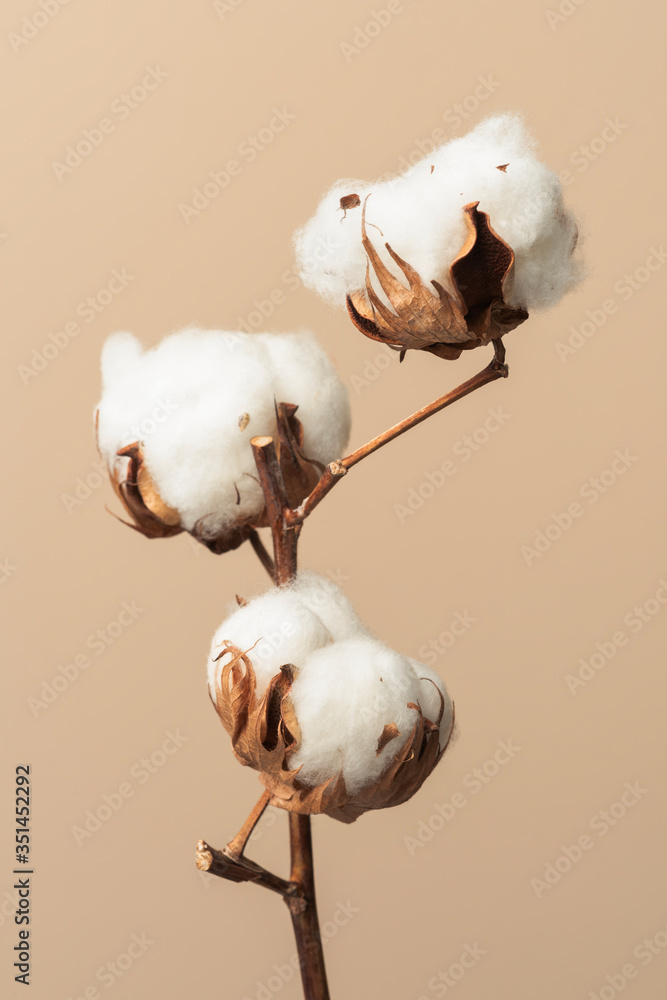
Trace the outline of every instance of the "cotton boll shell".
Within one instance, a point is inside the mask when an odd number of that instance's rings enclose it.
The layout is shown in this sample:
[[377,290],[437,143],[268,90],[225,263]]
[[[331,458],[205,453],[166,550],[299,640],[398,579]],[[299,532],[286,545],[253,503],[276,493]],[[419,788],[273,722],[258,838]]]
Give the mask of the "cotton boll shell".
[[[466,241],[448,269],[449,290],[434,279],[428,288],[411,263],[400,257],[387,241],[384,249],[405,279],[400,281],[385,262],[368,234],[366,223],[366,203],[362,211],[362,242],[369,259],[364,289],[351,292],[347,298],[348,311],[353,322],[363,334],[403,351],[411,349],[427,351],[445,359],[454,360],[463,352],[497,339],[529,318],[526,310],[509,308],[504,301],[505,284],[511,287],[513,280],[514,257],[512,249],[492,230],[487,213],[479,211],[477,201],[464,206],[463,213],[467,231]],[[380,296],[374,286],[373,275],[383,292]]]
[[[258,770],[275,806],[304,814],[323,813],[350,823],[368,810],[397,805],[413,795],[440,760],[452,729],[453,709],[440,680],[430,669],[389,649],[367,632],[335,583],[308,572],[287,587],[271,590],[234,611],[215,634],[209,658],[208,677],[212,700],[229,735],[237,760]],[[268,643],[260,656],[260,637]]]
[[[503,114],[486,119],[468,134],[442,145],[400,175],[374,184],[360,181],[340,181],[324,196],[314,216],[294,235],[297,265],[304,283],[330,301],[340,304],[365,288],[368,254],[363,252],[362,210],[367,198],[368,232],[381,262],[405,286],[405,276],[385,244],[413,268],[427,290],[433,293],[433,281],[453,295],[450,268],[466,238],[464,207],[478,202],[480,212],[486,213],[497,236],[510,247],[514,255],[513,273],[504,287],[504,304],[511,309],[524,311],[552,306],[582,278],[582,264],[573,253],[578,228],[573,217],[565,211],[559,177],[536,159],[535,143],[518,114]],[[395,303],[371,268],[370,283],[381,304],[395,310]],[[354,191],[360,197],[360,205],[341,212],[340,198]],[[428,319],[430,307],[422,313],[414,309],[412,330]],[[358,311],[370,321],[376,321],[375,311],[358,307]],[[424,349],[395,337],[392,342],[400,347]],[[455,357],[461,353],[444,350],[438,356]],[[464,345],[463,350],[485,342],[483,338]],[[327,248],[318,264],[318,246]],[[357,322],[363,333],[372,334]]]

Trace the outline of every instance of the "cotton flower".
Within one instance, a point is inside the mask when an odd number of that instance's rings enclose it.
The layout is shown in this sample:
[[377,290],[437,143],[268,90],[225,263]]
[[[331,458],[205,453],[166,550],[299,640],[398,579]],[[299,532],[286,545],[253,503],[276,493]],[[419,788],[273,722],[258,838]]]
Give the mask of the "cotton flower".
[[348,393],[327,357],[310,334],[255,334],[189,329],[170,336],[147,352],[130,333],[117,333],[108,339],[102,353],[103,392],[96,416],[98,447],[109,468],[112,484],[137,529],[149,538],[170,536],[186,530],[216,553],[235,548],[247,538],[252,528],[265,523],[264,499],[257,476],[250,439],[261,434],[275,437],[291,504],[298,505],[318,480],[322,467],[342,454],[349,435],[350,415]]
[[527,320],[529,310],[553,306],[581,279],[582,265],[574,253],[579,229],[572,215],[565,211],[559,177],[536,159],[535,144],[517,114],[489,117],[467,135],[444,144],[396,178],[371,184],[356,180],[338,181],[322,200],[313,218],[294,236],[298,268],[304,283],[332,302],[346,305],[353,322],[364,334],[400,350],[421,349],[452,360],[464,351],[497,339]]
[[399,804],[412,796],[437,764],[449,741],[453,726],[453,706],[442,681],[433,670],[388,648],[365,628],[338,586],[315,573],[302,573],[288,587],[274,588],[238,608],[224,621],[213,638],[208,665],[209,692],[239,761],[258,770],[275,806],[301,813],[324,813],[350,823],[365,811]]

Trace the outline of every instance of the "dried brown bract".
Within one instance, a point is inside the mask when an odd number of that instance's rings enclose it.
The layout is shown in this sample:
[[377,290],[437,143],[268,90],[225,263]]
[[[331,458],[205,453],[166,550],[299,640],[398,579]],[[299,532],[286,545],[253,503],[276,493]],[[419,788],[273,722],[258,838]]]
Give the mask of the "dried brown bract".
[[[376,781],[352,795],[348,793],[341,773],[315,787],[299,780],[299,768],[290,768],[290,757],[299,751],[301,736],[290,694],[297,668],[290,664],[283,665],[270,682],[264,694],[258,697],[256,678],[249,650],[244,651],[225,641],[216,659],[228,658],[217,678],[214,706],[232,741],[233,752],[240,762],[260,772],[260,779],[271,794],[270,804],[288,811],[304,814],[323,813],[350,824],[366,811],[397,805],[409,799],[421,786],[443,755],[445,748],[439,746],[439,726],[444,709],[444,698],[435,721],[425,718],[419,704],[408,703],[416,713],[414,725],[384,771]],[[378,755],[400,732],[395,724],[388,724],[378,735]]]
[[[141,441],[136,441],[117,451],[117,456],[128,460],[124,470],[119,466],[108,469],[112,485],[131,520],[122,522],[150,539],[172,537],[184,531],[179,512],[163,500],[147,468]],[[303,428],[296,415],[297,405],[279,402],[276,406],[277,428],[277,452],[290,503],[296,507],[310,492],[321,476],[322,464],[307,459],[303,453]],[[241,517],[234,523],[212,533],[206,517],[200,518],[189,533],[216,555],[235,549],[250,537],[255,528],[268,525],[265,507],[259,514],[251,518]]]
[[[361,332],[398,350],[424,350],[446,359],[456,360],[463,351],[483,345],[508,333],[529,318],[526,310],[507,306],[503,291],[511,286],[514,263],[514,252],[491,228],[488,215],[477,208],[478,202],[468,204],[463,209],[468,232],[464,245],[449,269],[451,293],[435,280],[430,281],[437,295],[424,283],[416,270],[385,242],[385,248],[407,280],[407,287],[383,262],[367,233],[365,219],[366,201],[362,213],[362,241],[368,257],[365,286],[347,296],[347,305],[351,319]],[[371,267],[389,304],[385,303],[374,289],[371,279]]]

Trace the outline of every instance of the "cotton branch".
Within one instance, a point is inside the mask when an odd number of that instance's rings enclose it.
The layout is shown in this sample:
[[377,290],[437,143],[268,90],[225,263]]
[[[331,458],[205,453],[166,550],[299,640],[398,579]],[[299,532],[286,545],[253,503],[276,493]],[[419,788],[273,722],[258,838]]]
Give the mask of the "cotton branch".
[[298,508],[286,512],[287,523],[293,526],[300,525],[345,474],[353,466],[405,432],[470,393],[495,380],[508,377],[509,369],[505,361],[505,349],[501,339],[493,341],[494,351],[494,358],[486,368],[451,391],[422,408],[365,444],[341,460],[329,464],[314,489]]
[[[499,339],[494,344],[494,358],[484,370],[376,437],[340,461],[329,463],[314,489],[297,509],[291,509],[274,439],[268,436],[253,437],[251,443],[273,541],[274,559],[265,549],[255,530],[248,537],[261,562],[277,586],[288,584],[295,577],[297,569],[297,545],[303,522],[339,480],[356,464],[419,423],[484,385],[508,375],[504,347]],[[200,840],[197,850],[197,865],[199,869],[234,882],[252,882],[282,895],[290,910],[301,966],[305,1000],[329,1000],[316,904],[310,816],[289,811],[291,869],[289,881],[278,877],[245,857],[244,851],[249,838],[270,799],[269,793],[265,792],[236,836],[221,852]]]
[[[243,852],[251,833],[267,805],[270,797],[267,791],[261,798],[237,835],[222,852],[200,840],[197,850],[197,868],[235,882],[250,881],[281,894],[290,910],[301,968],[305,1000],[329,1000],[329,996],[316,903],[310,816],[289,812],[291,862],[291,876],[289,881],[279,878],[245,857]],[[302,524],[289,525],[287,515],[290,511],[285,485],[273,438],[261,435],[250,440],[264,496],[272,534],[274,553],[272,576],[278,586],[289,583],[296,575],[297,544]],[[251,540],[263,564],[268,568],[268,555],[262,546],[260,551],[251,534]]]

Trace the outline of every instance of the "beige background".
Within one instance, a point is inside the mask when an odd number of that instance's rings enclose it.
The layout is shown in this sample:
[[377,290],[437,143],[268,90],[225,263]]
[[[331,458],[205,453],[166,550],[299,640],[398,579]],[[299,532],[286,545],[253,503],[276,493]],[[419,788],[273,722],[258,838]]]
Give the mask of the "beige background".
[[[314,822],[320,908],[333,998],[590,998],[661,998],[667,974],[664,756],[664,644],[667,610],[665,534],[663,274],[641,269],[666,238],[661,203],[665,159],[660,62],[665,25],[658,3],[591,0],[552,0],[447,4],[417,0],[396,5],[389,23],[362,49],[364,26],[385,1],[184,3],[71,2],[46,19],[35,0],[7,0],[0,16],[3,156],[0,195],[0,261],[5,357],[1,377],[4,435],[0,597],[4,619],[0,970],[3,996],[24,996],[12,978],[12,778],[17,762],[33,768],[33,987],[34,1000],[113,995],[113,1000],[300,997],[297,977],[283,983],[294,949],[288,917],[278,897],[202,876],[194,868],[194,845],[201,835],[220,847],[235,831],[260,792],[255,774],[237,766],[205,692],[204,669],[209,639],[235,592],[251,595],[267,583],[249,547],[218,558],[182,538],[151,544],[115,522],[103,508],[116,502],[97,472],[90,417],[99,392],[98,360],[102,341],[114,329],[131,329],[148,344],[188,322],[233,329],[276,290],[283,294],[263,329],[313,328],[351,388],[356,446],[486,364],[478,351],[454,364],[412,354],[402,366],[292,279],[290,239],[330,183],[342,176],[374,177],[392,170],[437,128],[454,137],[492,111],[522,109],[549,165],[569,173],[568,202],[581,216],[591,277],[555,310],[535,317],[507,340],[512,376],[466,399],[355,469],[309,522],[303,536],[302,564],[336,576],[371,627],[407,655],[439,642],[435,663],[455,697],[461,738],[411,802],[345,827],[326,818]],[[186,224],[178,208],[272,118],[276,106],[296,117],[198,216]],[[24,373],[44,347],[123,267],[133,280],[108,304],[33,377]],[[286,818],[269,815],[251,852],[260,862],[286,873]],[[90,156],[59,180],[52,165],[106,116],[114,126]],[[575,501],[584,513],[529,565],[522,549]],[[403,522],[395,509],[450,457],[458,471]],[[629,640],[573,694],[566,680],[621,628]],[[74,830],[125,782],[133,793],[96,833],[77,844]],[[143,610],[100,656],[86,642],[133,601]],[[124,119],[109,109],[141,80],[149,66],[167,75]],[[46,708],[34,707],[61,667],[87,652],[91,662]],[[509,417],[467,462],[459,444],[499,407]],[[633,459],[594,504],[579,491],[611,466],[617,448]],[[535,882],[585,833],[592,846],[548,889]],[[614,312],[563,362],[556,349],[610,300]],[[501,739],[521,749],[481,787],[468,775],[492,758]],[[97,971],[126,951],[133,933],[152,942],[120,977]],[[603,835],[599,813],[619,801],[627,781],[641,790]],[[468,946],[481,957],[453,987],[443,977]],[[172,756],[159,756],[168,730],[188,738]],[[446,649],[456,612],[475,622]],[[437,811],[458,793],[461,806],[446,823]],[[641,629],[623,620],[649,601]],[[74,507],[69,499],[89,476],[89,495]],[[629,962],[638,973],[625,984],[617,973]],[[154,774],[139,763],[157,752]]]

